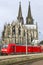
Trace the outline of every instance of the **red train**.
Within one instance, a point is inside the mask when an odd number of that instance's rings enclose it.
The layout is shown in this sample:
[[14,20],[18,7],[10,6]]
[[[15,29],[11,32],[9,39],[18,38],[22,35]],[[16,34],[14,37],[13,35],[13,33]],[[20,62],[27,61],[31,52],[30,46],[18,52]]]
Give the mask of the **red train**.
[[16,54],[20,53],[18,54],[25,53],[26,53],[27,50],[27,53],[39,53],[43,52],[43,47],[41,46],[36,46],[28,45],[27,47],[24,45],[18,45],[11,43],[7,45],[6,44],[4,45],[3,46],[1,50],[1,54],[14,54],[12,53]]

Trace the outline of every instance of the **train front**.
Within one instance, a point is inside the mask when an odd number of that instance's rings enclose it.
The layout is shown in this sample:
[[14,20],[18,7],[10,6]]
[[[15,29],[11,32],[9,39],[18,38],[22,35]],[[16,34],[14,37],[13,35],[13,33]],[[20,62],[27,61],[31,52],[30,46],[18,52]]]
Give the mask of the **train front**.
[[6,44],[4,44],[1,49],[1,54],[3,55],[4,54],[8,54],[8,45]]

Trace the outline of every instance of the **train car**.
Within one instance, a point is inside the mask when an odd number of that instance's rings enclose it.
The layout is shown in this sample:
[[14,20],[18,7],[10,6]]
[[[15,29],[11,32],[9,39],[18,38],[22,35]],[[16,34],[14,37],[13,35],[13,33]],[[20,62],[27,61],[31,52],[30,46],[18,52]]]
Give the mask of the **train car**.
[[21,45],[17,46],[19,45],[16,45],[16,53],[21,53],[19,54],[24,53],[26,53],[26,46]]

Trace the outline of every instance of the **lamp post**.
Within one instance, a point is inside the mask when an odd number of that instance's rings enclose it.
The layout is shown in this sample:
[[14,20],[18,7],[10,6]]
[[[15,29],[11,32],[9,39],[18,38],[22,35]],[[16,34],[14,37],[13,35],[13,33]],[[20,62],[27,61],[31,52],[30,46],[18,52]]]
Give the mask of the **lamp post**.
[[27,33],[26,35],[26,56],[27,54]]

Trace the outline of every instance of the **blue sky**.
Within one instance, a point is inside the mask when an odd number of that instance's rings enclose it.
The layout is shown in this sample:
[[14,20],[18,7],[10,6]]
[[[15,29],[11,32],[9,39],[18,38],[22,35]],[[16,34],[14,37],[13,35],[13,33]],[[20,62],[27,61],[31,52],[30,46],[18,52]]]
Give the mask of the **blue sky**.
[[39,23],[38,24],[38,31],[40,32],[39,35],[40,35],[39,38],[42,39],[43,39],[43,0],[6,0],[0,0],[0,35],[1,37],[1,33],[3,29],[5,23],[10,23],[14,20],[16,20],[18,13],[19,6],[19,2],[21,1],[22,11],[22,15],[23,13],[24,20],[26,20],[26,18],[28,10],[29,1],[30,1],[31,6],[31,10],[34,21],[35,22]]

